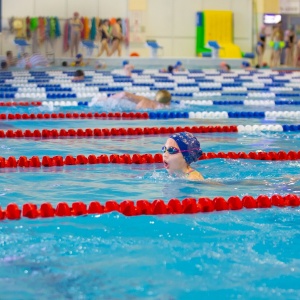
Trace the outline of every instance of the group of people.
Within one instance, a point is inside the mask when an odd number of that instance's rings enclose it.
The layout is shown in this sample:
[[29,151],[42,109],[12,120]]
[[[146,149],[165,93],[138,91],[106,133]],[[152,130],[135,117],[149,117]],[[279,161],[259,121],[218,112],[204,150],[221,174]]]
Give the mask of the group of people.
[[[296,42],[296,36],[294,26],[290,26],[285,32],[282,28],[282,24],[279,23],[273,26],[269,44],[272,50],[270,60],[270,67],[278,67],[281,63],[281,55],[284,51],[284,65],[292,67],[300,67],[300,41]],[[256,48],[256,52],[258,60],[258,66],[264,66],[263,57],[265,52],[267,39],[267,26],[262,26],[258,34]]]
[[[112,56],[116,51],[119,57],[121,56],[122,48],[122,42],[124,38],[122,32],[122,21],[119,17],[118,19],[111,21],[107,19],[99,21],[98,28],[97,27],[100,40],[100,49],[98,55],[100,57],[105,51],[107,56]],[[79,13],[74,11],[73,17],[70,21],[71,32],[70,35],[71,39],[70,44],[71,56],[73,57],[75,51],[75,57],[78,53],[79,49],[79,45],[81,37],[81,32],[83,28],[83,25],[79,17]]]
[[6,59],[1,61],[1,70],[4,71],[8,70],[10,67],[14,67],[26,69],[28,70],[35,67],[48,67],[49,65],[48,60],[42,55],[38,53],[34,53],[30,56],[29,53],[24,53],[18,58],[19,57],[14,57],[12,51],[7,51],[6,54]]

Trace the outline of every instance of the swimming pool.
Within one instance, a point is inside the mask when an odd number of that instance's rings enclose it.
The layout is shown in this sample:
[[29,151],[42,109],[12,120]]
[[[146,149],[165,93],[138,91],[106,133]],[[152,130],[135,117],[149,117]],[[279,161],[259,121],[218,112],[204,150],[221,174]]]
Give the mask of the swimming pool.
[[[32,299],[36,298],[79,299],[141,298],[152,299],[240,298],[265,299],[299,299],[300,258],[299,227],[300,211],[298,207],[274,207],[266,209],[230,210],[208,213],[127,217],[115,212],[74,217],[1,220],[1,290],[6,299]],[[112,199],[120,203],[125,200],[148,200],[163,199],[166,203],[171,199],[215,197],[246,196],[299,194],[299,160],[262,160],[215,158],[198,161],[195,166],[211,183],[188,182],[168,176],[161,163],[123,164],[110,163],[28,168],[1,168],[1,208],[13,202],[21,206],[26,203],[42,204],[49,201],[54,207],[61,202],[73,203],[81,201],[87,204],[96,199],[102,203]],[[299,118],[297,114],[299,97],[297,89],[265,97],[270,91],[258,90],[257,95],[243,94],[238,91],[216,91],[191,91],[189,86],[179,86],[175,76],[167,79],[171,83],[177,83],[173,99],[183,101],[176,104],[164,115],[156,116],[147,110],[148,118],[142,119],[116,117],[23,119],[21,114],[63,113],[130,112],[132,108],[129,103],[124,103],[115,108],[110,102],[91,107],[83,103],[91,97],[80,98],[81,104],[66,107],[66,101],[78,101],[78,98],[59,98],[58,94],[69,93],[74,91],[47,91],[53,83],[48,79],[45,94],[57,94],[52,98],[4,98],[2,102],[13,101],[53,101],[53,106],[0,106],[0,114],[20,114],[20,119],[0,119],[0,131],[28,130],[60,129],[129,128],[162,127],[169,128],[184,127],[244,125],[235,132],[195,132],[205,153],[274,151],[299,151]],[[1,137],[1,156],[7,158],[11,156],[41,157],[89,155],[158,154],[168,135],[163,133],[130,135],[95,136],[33,137]],[[259,76],[266,77],[264,87],[272,80],[273,87],[282,88],[297,81],[297,74],[261,73],[246,74],[236,71],[231,84],[256,83]],[[159,75],[137,74],[137,81],[153,80],[161,85]],[[209,73],[215,75],[212,84],[228,80],[227,74]],[[225,101],[229,103],[208,102],[203,106],[188,100]],[[20,83],[3,82],[5,88],[20,87]],[[197,73],[183,74],[185,85]],[[233,112],[253,112],[251,116],[228,114]],[[180,118],[173,118],[172,112],[188,113]],[[281,115],[265,114],[266,111],[285,111]],[[24,91],[6,90],[0,92],[6,95]],[[233,101],[253,100],[252,106]],[[45,92],[33,90],[23,92],[36,95]],[[152,93],[152,90],[143,89],[139,85],[140,93]],[[227,116],[207,112],[227,112]],[[108,89],[99,93],[112,93],[116,91]],[[76,88],[69,82],[65,83],[71,88]],[[261,116],[254,112],[265,112]],[[122,77],[111,78],[121,81]]]

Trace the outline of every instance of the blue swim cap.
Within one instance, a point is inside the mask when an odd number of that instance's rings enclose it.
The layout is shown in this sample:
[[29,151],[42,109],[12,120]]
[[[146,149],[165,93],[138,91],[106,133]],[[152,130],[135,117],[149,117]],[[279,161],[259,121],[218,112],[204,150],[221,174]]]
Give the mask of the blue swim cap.
[[182,62],[181,61],[177,61],[175,66],[177,67],[182,65]]
[[78,59],[82,57],[82,54],[77,54],[76,57]]
[[250,63],[246,61],[243,61],[242,64],[242,66],[246,68],[246,67],[250,67]]
[[189,165],[193,162],[195,162],[200,158],[202,154],[202,150],[201,150],[199,141],[197,139],[192,133],[184,132],[179,132],[181,133],[176,133],[171,135],[170,138],[174,140],[177,144],[180,150],[183,151],[182,154],[184,158],[188,165]]
[[124,60],[123,62],[123,66],[127,65],[128,63],[129,65],[129,61],[128,60]]

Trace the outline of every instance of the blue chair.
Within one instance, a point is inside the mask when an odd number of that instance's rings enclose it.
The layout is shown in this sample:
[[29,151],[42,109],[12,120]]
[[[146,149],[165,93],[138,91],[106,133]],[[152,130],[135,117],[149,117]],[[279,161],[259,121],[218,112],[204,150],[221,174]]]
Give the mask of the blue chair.
[[207,46],[207,47],[211,49],[212,53],[211,51],[211,57],[214,58],[218,58],[219,56],[219,51],[221,48],[217,41],[215,41],[211,40],[213,41],[208,41]]
[[93,50],[96,48],[98,48],[98,46],[94,44],[94,42],[90,40],[82,40],[81,42],[82,46],[86,49],[86,56],[88,57],[92,56]]
[[150,48],[151,52],[151,57],[157,57],[157,55],[158,49],[162,49],[163,47],[159,45],[156,41],[157,40],[147,40],[146,42],[146,46]]
[[244,58],[253,59],[255,58],[255,54],[253,53],[244,53]]
[[30,43],[29,45],[25,39],[17,39],[17,37],[14,41],[15,45],[16,44],[18,48],[18,54],[22,55],[23,53],[24,55],[25,51],[26,47],[30,45]]

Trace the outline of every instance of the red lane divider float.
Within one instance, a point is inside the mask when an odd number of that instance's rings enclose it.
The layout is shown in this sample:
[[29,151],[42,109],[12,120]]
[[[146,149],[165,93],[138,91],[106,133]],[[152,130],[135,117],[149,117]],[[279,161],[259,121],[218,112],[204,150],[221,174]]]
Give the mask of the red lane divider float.
[[[11,156],[7,158],[0,157],[0,168],[33,168],[48,167],[70,165],[102,164],[114,163],[117,164],[143,164],[162,163],[163,159],[162,154],[132,154],[134,155],[126,154],[119,155],[115,154],[108,155],[104,154],[97,156],[92,154],[92,155],[87,156],[80,154],[75,157],[71,155],[67,155],[66,157],[60,156],[56,156],[52,157],[48,156],[43,156],[41,160],[38,156],[33,156],[30,158],[25,156],[21,156],[18,158]],[[287,160],[300,160],[300,151],[289,151],[288,153],[284,151],[275,152],[271,151],[272,152],[251,152],[247,153],[243,152],[227,152],[229,153],[221,152],[216,153],[212,152],[204,153],[200,159],[201,160],[218,158],[229,159],[243,159],[266,160],[282,161]]]
[[235,210],[261,208],[271,208],[272,206],[283,207],[289,206],[294,207],[300,206],[300,197],[294,194],[290,194],[283,196],[276,194],[270,197],[266,195],[261,195],[256,198],[249,195],[243,197],[233,196],[229,197],[227,201],[222,197],[215,197],[214,199],[206,198],[187,198],[182,201],[178,199],[170,199],[167,203],[160,199],[150,202],[147,200],[139,200],[135,203],[134,201],[128,200],[118,203],[112,200],[106,202],[103,205],[97,201],[92,201],[88,205],[82,202],[75,202],[70,205],[65,202],[58,203],[55,208],[49,203],[44,203],[38,208],[36,204],[30,203],[25,203],[20,210],[18,205],[14,203],[9,203],[4,211],[0,206],[0,219],[6,219],[15,220],[24,217],[33,219],[38,218],[77,216],[91,214],[102,214],[114,211],[121,213],[127,216],[152,215],[179,214],[191,214],[218,211]]
[[41,101],[25,102],[19,101],[21,102],[0,102],[0,106],[8,106],[6,107],[15,106],[41,106],[42,104],[42,102]]
[[238,132],[237,125],[229,125],[227,126],[193,126],[191,127],[187,126],[183,127],[179,126],[175,127],[147,127],[143,128],[139,127],[135,128],[105,128],[101,129],[97,128],[93,129],[88,128],[86,129],[58,129],[26,130],[8,130],[6,131],[0,130],[0,138],[20,138],[27,137],[42,138],[46,138],[77,137],[88,137],[111,136],[144,135],[166,134],[170,134],[174,133],[187,131],[193,133],[201,133],[224,132]]
[[112,118],[117,119],[148,119],[149,117],[148,112],[113,112],[105,113],[107,112],[97,113],[93,113],[89,112],[89,113],[51,113],[26,114],[28,113],[20,114],[0,114],[0,120],[22,120],[45,119],[91,119],[95,118],[108,119]]

